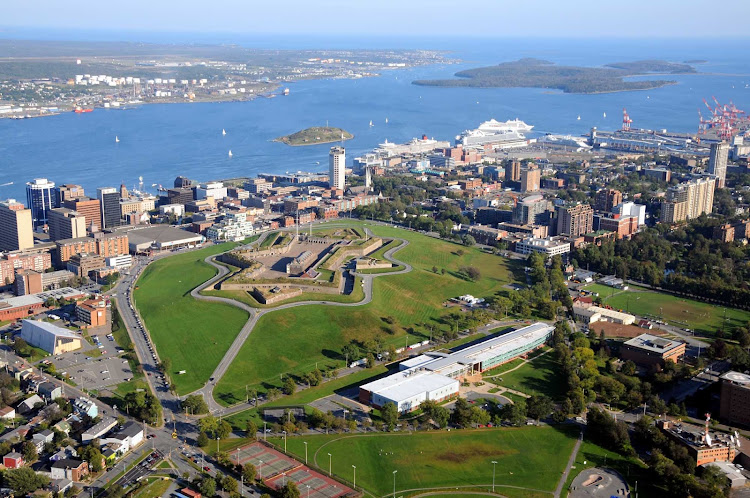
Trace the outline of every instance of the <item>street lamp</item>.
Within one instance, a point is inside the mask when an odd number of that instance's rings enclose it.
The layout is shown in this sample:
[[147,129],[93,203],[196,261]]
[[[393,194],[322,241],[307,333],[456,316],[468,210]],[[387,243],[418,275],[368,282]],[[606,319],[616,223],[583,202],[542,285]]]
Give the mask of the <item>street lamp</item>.
[[395,498],[396,494],[396,476],[397,470],[394,470],[393,473],[393,498]]
[[282,431],[284,440],[284,453],[287,453],[287,433],[286,431]]
[[305,447],[305,464],[309,463],[308,462],[308,444],[305,440],[303,443]]
[[333,475],[332,474],[332,457],[331,453],[328,453],[329,459],[329,476]]
[[220,438],[218,437],[216,438],[217,446],[217,455],[219,452],[219,444]]
[[492,489],[493,494],[495,491],[495,472],[497,461],[491,461],[491,462],[493,465],[493,472]]
[[309,498],[310,490],[310,486],[308,485],[306,485],[307,489],[307,498]]
[[356,491],[356,466],[354,465],[352,465],[353,471],[353,487]]

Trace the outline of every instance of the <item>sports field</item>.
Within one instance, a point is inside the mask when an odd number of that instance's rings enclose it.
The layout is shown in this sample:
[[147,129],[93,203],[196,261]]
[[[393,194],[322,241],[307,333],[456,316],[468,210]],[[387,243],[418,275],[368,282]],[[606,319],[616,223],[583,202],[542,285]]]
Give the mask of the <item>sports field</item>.
[[[410,240],[411,244],[396,253],[395,257],[413,265],[414,270],[407,274],[382,276],[374,279],[372,303],[359,307],[343,307],[319,305],[304,306],[266,314],[259,321],[225,376],[220,381],[215,390],[216,399],[224,404],[244,400],[245,386],[249,384],[263,390],[280,384],[280,373],[304,373],[314,369],[316,364],[342,364],[340,349],[352,339],[362,342],[379,336],[398,347],[404,344],[408,328],[415,327],[419,332],[423,323],[432,324],[435,328],[446,327],[437,320],[448,311],[441,305],[449,298],[469,293],[479,297],[493,294],[512,279],[508,261],[475,248],[467,248],[412,232],[388,227],[371,226],[375,235],[390,237],[395,236]],[[483,274],[477,282],[467,281],[457,272],[461,266],[476,266]],[[445,275],[431,271],[433,266],[446,270]],[[390,325],[383,321],[384,317],[394,317],[394,324]],[[421,340],[423,336],[415,336],[409,343]]]
[[[404,433],[400,434],[325,435],[288,438],[287,449],[304,461],[305,453],[304,441],[308,443],[308,461],[327,473],[329,466],[329,455],[333,473],[348,481],[352,480],[352,465],[357,466],[357,485],[377,496],[393,493],[393,471],[396,470],[396,491],[398,495],[413,494],[416,490],[445,487],[490,487],[492,483],[493,460],[497,462],[495,481],[498,486],[507,485],[520,487],[539,492],[553,492],[561,476],[578,434],[574,427],[533,427]],[[277,438],[272,441],[283,449],[283,440]],[[495,490],[503,493],[502,488]]]
[[[215,275],[216,270],[202,260],[206,257],[231,249],[235,244],[222,244],[161,259],[149,265],[138,280],[138,287],[133,293],[135,302],[161,358],[170,358],[172,362],[171,378],[177,387],[178,393],[185,394],[201,387],[209,378],[248,318],[248,313],[238,308],[227,304],[198,301],[190,296],[190,291]],[[176,375],[180,370],[185,370],[186,374]]]
[[[645,316],[655,320],[661,317],[666,321],[673,325],[694,330],[699,334],[711,336],[721,327],[723,321],[726,330],[731,330],[736,327],[745,325],[750,319],[750,312],[711,304],[653,291],[638,287],[631,286],[627,291],[614,290],[608,287],[599,294],[603,302],[615,308],[641,316]],[[586,286],[586,290],[600,291],[590,286]]]

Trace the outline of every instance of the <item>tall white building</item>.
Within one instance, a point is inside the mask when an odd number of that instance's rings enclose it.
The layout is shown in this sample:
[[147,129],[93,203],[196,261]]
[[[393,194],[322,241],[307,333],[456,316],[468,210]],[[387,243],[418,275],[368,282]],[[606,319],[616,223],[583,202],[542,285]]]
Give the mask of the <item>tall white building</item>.
[[722,142],[711,144],[710,151],[708,170],[709,173],[717,177],[717,181],[716,188],[724,188],[725,184],[728,159],[728,157],[730,146],[727,142],[722,141]]
[[329,158],[329,188],[334,189],[344,189],[345,183],[345,147],[335,146],[330,149]]

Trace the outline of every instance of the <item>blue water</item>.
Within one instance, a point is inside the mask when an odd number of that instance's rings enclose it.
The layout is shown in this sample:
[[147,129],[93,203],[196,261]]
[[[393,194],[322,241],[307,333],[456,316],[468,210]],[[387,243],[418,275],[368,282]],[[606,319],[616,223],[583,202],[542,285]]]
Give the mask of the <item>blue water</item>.
[[[270,140],[308,126],[329,124],[351,131],[356,137],[346,143],[348,160],[375,147],[386,139],[398,143],[423,134],[445,140],[492,117],[503,120],[517,117],[535,126],[535,131],[579,134],[588,132],[592,126],[610,130],[620,127],[623,107],[627,108],[635,126],[688,132],[697,130],[699,109],[708,116],[701,99],[715,96],[723,103],[732,99],[739,108],[750,109],[750,54],[742,50],[744,43],[673,41],[654,42],[577,40],[403,40],[400,46],[450,50],[466,63],[386,72],[380,77],[355,80],[318,80],[289,84],[291,96],[234,103],[144,105],[130,110],[99,110],[78,116],[72,113],[31,120],[0,120],[0,184],[15,183],[0,188],[0,198],[25,198],[24,183],[35,177],[46,177],[57,183],[79,183],[93,195],[97,186],[126,184],[130,188],[143,176],[145,184],[170,184],[178,174],[201,180],[254,175],[258,173],[326,169],[328,146],[289,147]],[[696,66],[703,74],[668,77],[679,84],[648,91],[593,95],[577,95],[539,89],[488,89],[419,87],[411,84],[411,80],[449,77],[460,69],[521,58],[536,57],[564,64],[591,65],[647,58],[661,58],[679,62],[689,59],[705,59],[710,62]],[[307,44],[332,47],[399,46],[399,41],[389,40],[285,40],[285,48],[308,48]],[[239,40],[249,46],[272,46],[273,40]]]

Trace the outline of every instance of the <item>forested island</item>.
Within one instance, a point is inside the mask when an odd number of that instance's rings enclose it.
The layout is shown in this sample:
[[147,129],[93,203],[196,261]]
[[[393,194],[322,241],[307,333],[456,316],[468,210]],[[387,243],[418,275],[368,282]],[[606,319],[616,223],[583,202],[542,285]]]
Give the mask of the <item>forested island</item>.
[[284,143],[288,145],[295,146],[313,145],[320,144],[337,142],[352,139],[354,135],[340,128],[332,127],[310,127],[289,135],[276,138],[274,141]]
[[530,58],[502,63],[497,65],[466,70],[455,73],[456,79],[426,80],[415,80],[413,84],[428,86],[455,87],[542,88],[559,89],[566,93],[598,93],[652,89],[675,83],[674,80],[625,81],[625,77],[653,74],[675,74],[696,73],[695,69],[687,64],[680,64],[657,60],[649,60],[615,63],[602,67],[560,66],[548,61]]

